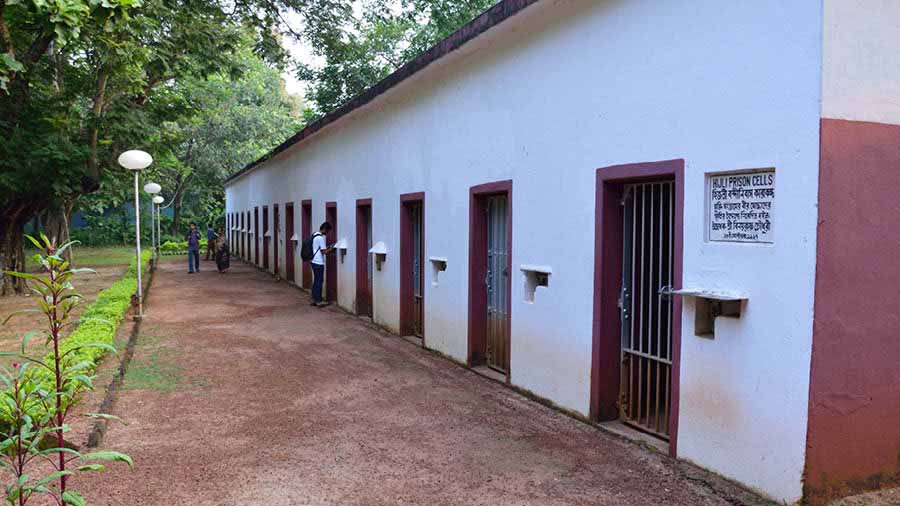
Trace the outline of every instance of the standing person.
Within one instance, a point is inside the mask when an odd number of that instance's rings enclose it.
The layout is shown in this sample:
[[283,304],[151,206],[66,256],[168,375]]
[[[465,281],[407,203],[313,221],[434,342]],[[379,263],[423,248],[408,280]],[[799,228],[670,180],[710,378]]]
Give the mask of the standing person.
[[218,234],[221,239],[217,240],[217,251],[215,257],[216,262],[219,273],[224,273],[230,266],[230,255],[228,241],[223,229],[220,227]]
[[319,307],[327,306],[329,304],[323,301],[322,295],[322,291],[324,279],[325,261],[325,256],[333,251],[334,246],[327,246],[326,241],[326,236],[333,228],[329,222],[324,222],[320,227],[319,232],[312,237],[312,244],[313,256],[310,262],[314,276],[314,280],[312,290],[312,300],[311,305]]
[[219,236],[215,231],[212,225],[208,225],[207,236],[206,261],[215,260],[216,248],[216,242]]
[[199,253],[200,255],[200,233],[197,229],[195,223],[190,223],[190,228],[188,233],[185,238],[188,244],[188,261],[189,273],[199,272],[200,268]]

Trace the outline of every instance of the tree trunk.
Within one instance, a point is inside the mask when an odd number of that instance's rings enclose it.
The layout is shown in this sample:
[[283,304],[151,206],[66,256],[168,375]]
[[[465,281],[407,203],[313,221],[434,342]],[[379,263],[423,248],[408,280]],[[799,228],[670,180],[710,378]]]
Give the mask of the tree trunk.
[[[7,223],[3,231],[3,236],[2,245],[0,245],[0,255],[3,259],[3,270],[8,271],[21,272],[25,272],[24,237],[24,228],[25,222],[20,219],[15,219]],[[23,279],[11,276],[3,275],[0,287],[0,296],[14,295],[20,295],[26,292],[27,287]]]
[[173,209],[173,219],[170,232],[177,237],[179,236],[179,232],[181,228],[181,211],[183,200],[183,193],[180,192],[176,195],[172,205]]
[[185,190],[184,188],[185,182],[180,174],[177,175],[175,180],[176,184],[176,189],[172,204],[173,210],[173,219],[170,231],[171,234],[177,237],[180,236],[181,223],[181,211]]
[[[43,230],[52,243],[58,246],[69,242],[69,217],[73,204],[67,200],[63,205],[58,208],[47,210],[47,214]],[[64,258],[71,263],[72,259],[71,252],[71,247],[63,253]]]

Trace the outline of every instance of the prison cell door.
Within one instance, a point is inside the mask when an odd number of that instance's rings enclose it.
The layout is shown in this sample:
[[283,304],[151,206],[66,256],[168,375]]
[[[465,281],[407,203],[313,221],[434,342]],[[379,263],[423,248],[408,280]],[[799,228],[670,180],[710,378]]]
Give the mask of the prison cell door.
[[290,282],[295,282],[295,261],[294,248],[297,243],[293,239],[295,235],[294,224],[294,206],[291,202],[285,205],[285,232],[284,236],[285,248],[285,258],[286,266],[285,273],[286,279]]
[[[312,206],[311,201],[305,201],[301,203],[302,214],[301,212],[301,241],[305,240],[312,235]],[[304,288],[311,288],[312,284],[312,270],[309,262],[302,262],[301,286]]]
[[[325,297],[328,302],[337,302],[338,296],[338,287],[337,254],[328,254],[325,259],[326,263],[325,274]],[[331,231],[326,234],[326,241],[327,245],[332,245],[336,242],[338,221],[337,220],[337,208],[336,203],[326,203],[326,208],[325,213],[326,219],[332,226]]]
[[373,317],[373,302],[372,298],[373,288],[373,254],[369,252],[373,248],[372,239],[372,205],[357,203],[357,258],[356,262],[357,274],[357,314]]
[[503,195],[489,197],[486,202],[487,220],[487,272],[486,276],[487,300],[486,358],[488,366],[504,373],[508,371],[507,354],[507,316],[509,309],[508,276],[508,260],[507,197]]
[[411,268],[413,269],[412,277],[413,281],[413,334],[419,337],[424,337],[424,291],[423,287],[424,261],[424,238],[422,218],[423,217],[421,201],[409,204],[409,209],[412,232],[412,241],[413,251]]
[[273,225],[274,225],[272,233],[273,255],[273,272],[276,276],[280,274],[279,263],[279,253],[280,245],[279,241],[280,219],[280,212],[279,205],[275,204],[273,207]]
[[623,208],[623,280],[620,298],[622,330],[622,376],[620,384],[620,415],[624,422],[638,429],[668,440],[671,391],[672,350],[671,345],[672,302],[669,290],[673,283],[674,182],[669,181],[625,185],[624,189]]
[[271,238],[271,230],[269,226],[269,211],[267,206],[263,206],[263,232],[262,236],[263,246],[262,267],[268,271],[269,266],[269,245]]

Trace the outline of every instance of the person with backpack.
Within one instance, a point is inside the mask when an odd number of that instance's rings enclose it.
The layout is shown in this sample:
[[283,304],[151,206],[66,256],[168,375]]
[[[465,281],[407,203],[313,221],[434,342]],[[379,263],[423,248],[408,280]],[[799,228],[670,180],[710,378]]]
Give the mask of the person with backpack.
[[325,256],[334,250],[334,246],[328,246],[326,242],[326,236],[333,228],[329,222],[324,222],[320,227],[319,232],[308,238],[303,243],[301,249],[301,257],[303,261],[310,262],[314,277],[312,289],[312,298],[311,305],[319,307],[327,306],[329,304],[323,301],[322,295],[322,291],[324,279],[325,261]]

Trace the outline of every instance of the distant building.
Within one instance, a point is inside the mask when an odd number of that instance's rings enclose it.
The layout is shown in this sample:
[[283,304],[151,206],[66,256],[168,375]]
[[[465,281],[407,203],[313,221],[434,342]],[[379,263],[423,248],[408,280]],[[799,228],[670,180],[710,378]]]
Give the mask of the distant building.
[[337,226],[329,241],[342,247],[327,266],[327,295],[344,309],[366,315],[393,332],[422,336],[424,345],[592,420],[650,434],[673,455],[725,475],[777,500],[818,502],[900,480],[900,206],[894,192],[900,184],[900,3],[887,0],[714,2],[705,0],[548,1],[505,0],[428,52],[226,181],[228,229],[237,254],[300,285],[310,284],[295,248],[325,219]]

